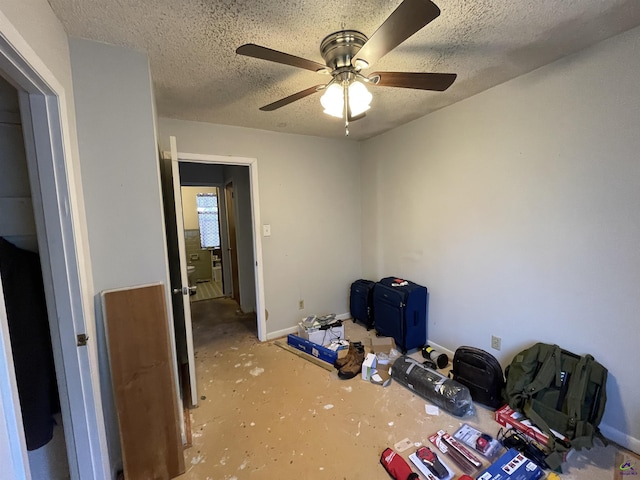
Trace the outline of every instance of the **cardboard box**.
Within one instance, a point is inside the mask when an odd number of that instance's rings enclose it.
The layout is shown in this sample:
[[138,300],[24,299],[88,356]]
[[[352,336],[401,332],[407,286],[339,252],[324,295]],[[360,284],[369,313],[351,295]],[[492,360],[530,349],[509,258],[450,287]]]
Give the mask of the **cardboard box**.
[[309,341],[309,340],[290,334],[287,336],[287,343],[292,346],[302,351],[333,365],[337,358],[337,352],[329,349],[323,346]]
[[371,340],[371,345],[373,353],[384,353],[389,354],[392,348],[395,348],[395,342],[393,337],[373,337]]
[[367,381],[371,381],[371,376],[375,373],[377,364],[377,360],[376,355],[372,353],[368,353],[362,365],[362,379]]
[[376,354],[377,358],[377,362],[385,365],[389,363],[389,355],[392,349],[396,349],[395,340],[391,337],[373,337],[371,340],[371,348],[372,352]]
[[544,474],[543,470],[517,450],[513,449],[509,449],[506,453],[501,456],[498,460],[491,465],[478,476],[476,480],[535,480],[541,478]]
[[329,345],[332,341],[337,340],[344,339],[344,327],[342,324],[326,329],[321,329],[317,327],[309,328],[305,328],[300,322],[298,325],[298,337],[303,338],[320,345]]
[[[515,411],[507,404],[506,404],[495,412],[495,420],[501,425],[507,427],[516,429],[525,435],[545,446],[548,444],[549,437],[532,423],[528,418],[521,413]],[[552,430],[556,437],[569,441],[566,437],[558,432]]]

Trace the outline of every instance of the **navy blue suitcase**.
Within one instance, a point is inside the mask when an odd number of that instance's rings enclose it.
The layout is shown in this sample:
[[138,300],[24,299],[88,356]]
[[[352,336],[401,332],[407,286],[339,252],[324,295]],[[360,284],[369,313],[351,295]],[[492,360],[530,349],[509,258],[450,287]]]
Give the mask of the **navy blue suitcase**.
[[381,336],[393,337],[398,348],[404,353],[415,348],[421,348],[426,344],[427,334],[427,288],[412,282],[404,280],[406,285],[394,286],[399,279],[395,277],[385,277],[375,284],[373,291],[373,301],[374,323],[377,334]]
[[368,331],[374,326],[372,307],[374,281],[359,279],[352,283],[350,287],[350,310],[353,321],[361,321],[366,327]]

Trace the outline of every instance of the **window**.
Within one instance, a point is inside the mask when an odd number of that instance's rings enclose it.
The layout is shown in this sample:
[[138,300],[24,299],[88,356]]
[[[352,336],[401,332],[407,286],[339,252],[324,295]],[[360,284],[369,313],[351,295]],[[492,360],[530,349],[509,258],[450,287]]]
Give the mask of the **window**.
[[200,242],[202,248],[216,248],[220,247],[220,240],[218,214],[218,203],[217,194],[213,193],[197,193],[196,199],[198,218],[200,233]]

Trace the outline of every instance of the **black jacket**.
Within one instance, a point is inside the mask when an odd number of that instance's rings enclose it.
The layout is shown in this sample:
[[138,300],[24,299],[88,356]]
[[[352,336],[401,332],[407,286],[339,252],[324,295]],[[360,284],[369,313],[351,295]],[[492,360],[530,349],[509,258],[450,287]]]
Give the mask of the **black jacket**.
[[12,352],[26,440],[28,450],[36,450],[51,440],[55,423],[52,415],[60,411],[47,310],[39,254],[18,248],[0,236],[0,272],[5,301]]

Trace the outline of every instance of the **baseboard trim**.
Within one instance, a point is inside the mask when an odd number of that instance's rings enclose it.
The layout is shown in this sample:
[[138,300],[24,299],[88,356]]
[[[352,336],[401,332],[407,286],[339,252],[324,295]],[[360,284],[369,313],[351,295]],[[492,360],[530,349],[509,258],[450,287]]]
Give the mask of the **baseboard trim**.
[[601,423],[599,426],[602,434],[604,437],[629,450],[637,454],[640,454],[640,439],[631,436],[605,424]]
[[268,333],[267,336],[267,340],[271,340],[279,338],[284,337],[290,334],[297,334],[298,330],[297,324],[296,326],[290,327],[280,330]]

